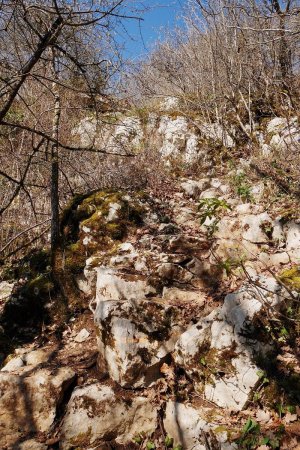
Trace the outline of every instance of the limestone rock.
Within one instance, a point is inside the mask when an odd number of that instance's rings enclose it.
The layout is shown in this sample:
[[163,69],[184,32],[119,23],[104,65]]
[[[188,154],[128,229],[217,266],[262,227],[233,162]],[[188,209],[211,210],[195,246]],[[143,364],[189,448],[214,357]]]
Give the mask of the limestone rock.
[[96,268],[97,274],[96,297],[96,302],[111,300],[120,300],[143,299],[148,295],[155,292],[154,288],[149,285],[146,279],[138,275],[127,275],[114,269],[106,267],[100,267]]
[[267,127],[267,132],[271,137],[270,143],[271,150],[272,148],[285,150],[286,149],[293,150],[297,150],[300,140],[300,131],[297,116],[289,119],[277,117],[270,121]]
[[[217,428],[216,425],[208,422],[206,416],[215,415],[209,408],[205,408],[197,409],[193,406],[178,402],[168,401],[165,414],[164,425],[167,435],[173,438],[175,445],[181,444],[184,450],[203,450],[207,449],[206,440],[210,440],[210,432],[213,432]],[[215,440],[219,443],[218,448],[221,450],[232,450],[237,448],[237,445],[228,443],[227,432],[215,433]]]
[[31,440],[27,440],[19,444],[18,445],[18,450],[47,450],[48,448],[48,446],[39,442],[38,442],[33,439],[29,439]]
[[300,257],[300,225],[294,221],[292,221],[285,225],[284,230],[284,231],[286,235],[286,248],[288,253],[291,257],[292,261],[297,261]]
[[254,198],[254,200],[258,202],[262,199],[265,187],[264,183],[262,182],[258,183],[256,183],[255,186],[251,187],[250,191],[250,195]]
[[19,356],[15,357],[14,357],[7,362],[1,370],[2,371],[9,372],[17,370],[25,365],[24,360]]
[[107,147],[108,151],[118,153],[123,153],[130,148],[131,151],[140,146],[142,142],[143,135],[143,131],[141,122],[140,118],[136,117],[121,117],[117,125],[113,127],[113,133],[109,129],[110,133],[107,142]]
[[142,301],[110,301],[98,303],[95,315],[100,355],[100,367],[108,371],[111,378],[126,387],[138,387],[147,385],[160,376],[159,370],[165,359],[174,349],[175,344],[180,334],[183,330],[179,311],[175,308],[158,301],[140,300]]
[[160,265],[157,269],[158,274],[162,280],[168,280],[177,282],[182,283],[188,283],[192,280],[193,276],[193,274],[180,266],[176,264],[169,263],[165,263]]
[[190,128],[187,120],[184,116],[179,116],[173,119],[169,116],[162,116],[158,130],[158,135],[160,135],[162,140],[162,145],[159,153],[167,160],[172,160],[182,157],[186,163],[190,164],[196,161],[198,156],[198,138],[194,132]]
[[276,117],[271,120],[270,121],[267,126],[267,132],[270,134],[274,134],[278,133],[282,131],[287,127],[288,123],[286,118]]
[[221,144],[228,148],[232,148],[236,145],[235,144],[232,138],[224,128],[221,124],[215,123],[211,124],[207,123],[201,125],[201,131],[205,138],[212,140],[213,142],[217,144]]
[[193,222],[195,219],[195,211],[192,209],[187,207],[183,207],[178,211],[178,215],[175,218],[175,220],[176,224],[181,225],[185,225],[190,222]]
[[169,301],[176,301],[184,303],[195,303],[199,304],[204,305],[206,298],[205,294],[203,292],[195,290],[193,291],[185,290],[177,288],[170,288],[164,287],[162,296],[164,300]]
[[290,260],[289,254],[286,252],[277,252],[279,253],[270,254],[262,252],[259,256],[258,254],[258,259],[263,263],[265,267],[278,266],[286,264],[289,264]]
[[243,230],[242,238],[253,243],[265,243],[269,241],[268,235],[264,231],[264,225],[272,227],[272,220],[268,213],[262,213],[258,215],[247,215],[242,218],[242,226]]
[[200,156],[199,147],[199,139],[197,135],[193,133],[191,133],[187,138],[184,156],[184,160],[186,164],[191,165],[199,160]]
[[204,393],[205,398],[221,407],[237,410],[242,410],[249,400],[253,390],[259,381],[259,368],[254,361],[254,355],[256,351],[266,350],[265,345],[260,346],[259,342],[245,334],[253,330],[252,322],[255,315],[260,313],[263,307],[275,307],[281,302],[280,287],[274,278],[256,277],[254,285],[246,284],[236,292],[226,296],[223,306],[202,319],[181,335],[175,347],[174,357],[177,364],[182,367],[194,381],[195,389]]
[[86,147],[91,146],[94,142],[96,136],[97,130],[97,123],[95,118],[87,117],[83,119],[82,119],[78,125],[72,130],[72,135],[74,136],[78,136],[80,140],[81,145]]
[[16,441],[21,437],[33,432],[48,432],[55,419],[57,408],[61,401],[65,391],[70,385],[75,377],[75,373],[70,368],[59,368],[52,372],[48,369],[42,369],[38,370],[33,373],[19,375],[5,372],[0,372],[0,447],[2,448],[13,439]]
[[204,391],[205,398],[221,407],[228,408],[235,410],[242,410],[250,399],[249,397],[253,390],[260,380],[259,373],[259,369],[256,365],[252,363],[248,356],[241,353],[236,357],[231,360],[232,367],[232,371],[231,375],[227,375],[223,380],[223,374],[212,379],[212,383],[205,384]]
[[209,179],[202,179],[204,180],[197,181],[193,180],[189,180],[182,182],[180,186],[187,195],[191,197],[196,199],[200,196],[201,192],[208,188],[210,183],[209,184]]
[[109,209],[108,214],[106,220],[108,222],[112,222],[118,220],[119,217],[118,212],[122,207],[120,204],[115,202],[116,203],[110,203],[109,205]]
[[272,239],[276,242],[278,246],[283,247],[284,247],[285,236],[284,235],[283,225],[280,217],[279,217],[274,220],[273,225]]
[[117,396],[114,392],[111,387],[103,385],[99,383],[94,383],[86,386],[76,388],[73,393],[69,402],[62,426],[61,439],[60,446],[61,450],[70,450],[76,447],[97,446],[108,440],[115,440],[119,443],[130,443],[135,436],[142,432],[146,434],[152,434],[156,428],[157,410],[145,397],[133,397],[128,399]]
[[0,302],[1,302],[7,299],[11,294],[13,290],[14,285],[15,284],[4,281],[2,282],[0,282]]
[[164,98],[165,99],[161,102],[161,106],[163,110],[171,110],[178,109],[180,103],[178,98],[173,96],[171,96]]
[[76,282],[78,287],[81,291],[87,295],[92,296],[94,295],[96,287],[97,275],[95,264],[97,264],[97,257],[93,256],[86,260],[85,267],[83,273],[83,274],[76,277]]
[[[221,311],[221,317],[225,319],[228,323],[234,327],[234,331],[237,336],[244,330],[246,331],[249,327],[254,316],[264,307],[275,307],[281,303],[281,290],[280,286],[275,279],[262,276],[258,276],[253,279],[254,284],[253,285],[246,283],[236,292],[226,296]],[[240,342],[244,342],[243,337],[239,337]]]
[[262,208],[260,205],[249,203],[242,203],[244,204],[239,204],[236,208],[236,212],[240,215],[249,215],[258,214],[262,212]]
[[175,445],[181,444],[187,450],[205,450],[204,442],[202,437],[202,433],[209,430],[208,424],[207,423],[194,408],[181,403],[177,403],[169,401],[166,408],[166,416],[164,420],[164,425],[167,435],[173,438]]
[[80,343],[84,342],[89,338],[90,334],[84,327],[76,336],[75,335],[74,341]]
[[200,199],[215,198],[221,198],[221,196],[219,190],[215,188],[211,188],[202,192],[200,196]]
[[21,368],[21,367],[28,366],[28,370],[31,370],[39,365],[44,363],[48,361],[52,351],[49,349],[38,349],[29,352],[25,352],[11,359],[7,363],[1,370],[7,372],[13,372]]

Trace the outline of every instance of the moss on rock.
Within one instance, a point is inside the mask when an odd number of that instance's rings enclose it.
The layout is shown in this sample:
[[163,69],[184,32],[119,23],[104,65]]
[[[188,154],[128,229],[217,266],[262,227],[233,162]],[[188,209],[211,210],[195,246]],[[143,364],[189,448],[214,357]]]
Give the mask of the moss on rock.
[[284,270],[280,275],[279,277],[282,282],[289,287],[294,290],[298,292],[300,292],[300,266],[296,265],[298,266],[293,266],[292,268]]
[[132,229],[142,224],[145,211],[145,204],[146,198],[144,192],[133,193],[129,195],[124,191],[101,190],[84,197],[76,197],[68,206],[69,212],[63,214],[64,220],[63,228],[66,243],[68,244],[65,248],[65,267],[73,273],[79,273],[83,268],[87,258],[98,252],[110,253],[118,243],[125,239]]

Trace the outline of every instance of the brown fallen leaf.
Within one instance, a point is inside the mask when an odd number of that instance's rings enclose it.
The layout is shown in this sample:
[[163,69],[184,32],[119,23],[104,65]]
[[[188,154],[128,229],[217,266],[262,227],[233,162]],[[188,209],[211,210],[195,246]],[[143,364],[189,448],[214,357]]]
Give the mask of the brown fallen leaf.
[[289,412],[287,412],[284,418],[284,422],[287,423],[291,423],[297,421],[298,417],[297,414],[292,414]]

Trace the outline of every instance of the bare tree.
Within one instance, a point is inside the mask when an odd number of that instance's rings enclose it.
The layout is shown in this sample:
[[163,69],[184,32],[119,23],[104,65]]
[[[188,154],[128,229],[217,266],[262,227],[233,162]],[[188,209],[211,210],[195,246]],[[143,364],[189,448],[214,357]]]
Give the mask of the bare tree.
[[[1,174],[2,189],[6,191],[0,206],[0,217],[21,199],[27,198],[38,224],[46,199],[38,198],[41,191],[51,198],[51,244],[53,252],[59,243],[59,184],[61,179],[72,189],[68,175],[63,168],[65,162],[72,166],[71,158],[80,159],[83,154],[104,155],[108,153],[105,148],[98,148],[93,141],[87,147],[76,144],[70,138],[72,123],[83,115],[83,109],[93,110],[96,116],[102,108],[101,98],[120,63],[118,54],[113,37],[113,31],[120,21],[130,18],[140,20],[137,2],[131,6],[127,0],[93,0],[68,2],[64,0],[2,0],[0,7],[0,121],[2,141],[0,158],[2,163]],[[49,162],[51,167],[49,181],[45,179]],[[77,166],[79,174],[81,168],[75,163],[72,170]],[[9,142],[10,152],[6,149]]]
[[299,70],[299,37],[300,25],[299,20],[300,2],[296,0],[279,2],[266,0],[212,0],[208,1],[191,0],[185,16],[186,28],[167,34],[164,42],[159,44],[150,56],[135,69],[134,78],[138,90],[144,95],[176,95],[187,109],[193,109],[207,121],[217,121],[224,126],[235,125],[242,135],[251,141],[254,123],[262,117],[277,114],[295,114],[299,100],[298,90]]

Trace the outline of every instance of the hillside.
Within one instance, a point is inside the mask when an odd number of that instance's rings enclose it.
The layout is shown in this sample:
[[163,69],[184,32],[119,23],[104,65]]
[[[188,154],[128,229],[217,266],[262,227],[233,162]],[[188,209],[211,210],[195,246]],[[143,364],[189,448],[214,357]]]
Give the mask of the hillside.
[[265,173],[262,161],[271,161],[278,148],[297,141],[300,134],[296,120],[290,124],[283,118],[271,119],[258,129],[261,145],[251,158],[244,157],[232,138],[219,125],[200,122],[195,116],[181,115],[177,105],[168,100],[156,111],[117,112],[114,126],[99,135],[92,116],[83,119],[74,130],[73,135],[83,141],[106,137],[106,146],[113,152],[129,151],[136,154],[136,166],[130,164],[134,183],[115,189],[96,190],[73,199],[61,218],[61,231],[64,238],[63,251],[56,261],[56,281],[51,276],[47,251],[35,251],[3,268],[1,285],[1,338],[3,345],[0,384],[1,388],[0,447],[4,449],[152,449],[172,448],[177,450],[299,448],[299,270],[300,246],[299,201],[292,177],[286,190],[279,168],[273,165],[274,173]]
[[300,0],[83,0],[4,0],[0,2],[0,450],[300,450],[300,101]]

